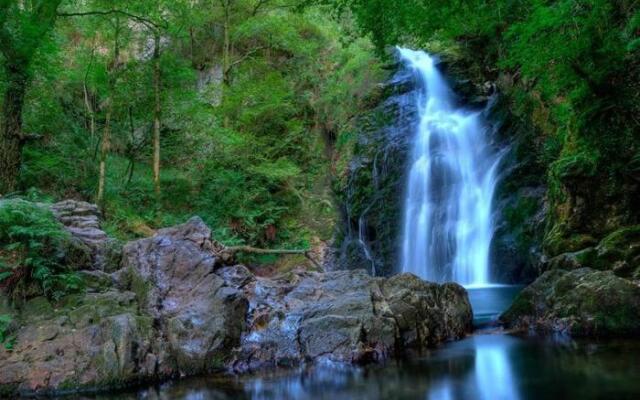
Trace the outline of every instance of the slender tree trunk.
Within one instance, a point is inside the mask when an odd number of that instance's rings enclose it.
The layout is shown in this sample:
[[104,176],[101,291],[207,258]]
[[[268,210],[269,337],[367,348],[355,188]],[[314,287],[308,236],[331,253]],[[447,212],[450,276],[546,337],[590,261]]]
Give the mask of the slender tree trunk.
[[160,151],[161,111],[161,95],[160,90],[161,80],[160,57],[160,37],[158,33],[156,33],[154,39],[154,88],[155,98],[154,117],[153,154],[153,176],[155,193],[159,198],[160,192]]
[[230,4],[230,0],[223,0],[223,10],[224,14],[223,31],[223,82],[226,86],[229,82],[230,62],[230,52],[231,48],[230,37],[230,9],[229,11]]
[[91,57],[85,73],[83,84],[84,100],[85,105],[87,113],[89,117],[89,124],[91,139],[95,139],[95,112],[89,95],[88,84],[88,76],[93,62],[95,51],[95,43],[93,49],[92,47]]
[[109,76],[108,80],[109,96],[106,102],[106,106],[105,123],[101,142],[100,155],[97,203],[100,207],[104,207],[104,200],[106,173],[106,165],[110,147],[110,142],[111,128],[110,123],[113,110],[113,103],[118,70],[120,61],[119,58],[119,31],[120,27],[118,18],[116,18],[114,45],[114,54],[112,62],[108,69]]
[[[227,89],[230,84],[230,76],[231,63],[230,59],[231,55],[230,26],[230,14],[231,0],[222,0],[224,17],[223,28],[223,55],[222,78],[222,85],[220,103],[224,101]],[[224,117],[223,126],[228,129],[229,126],[229,118],[226,114]]]
[[190,57],[192,65],[192,68],[197,69],[198,67],[195,61],[195,50],[194,52],[195,44],[194,29],[192,26],[189,28],[190,46]]
[[110,123],[112,111],[112,98],[109,98],[106,110],[105,121],[101,143],[100,153],[99,174],[97,201],[98,205],[103,206],[105,186],[106,170],[106,164],[110,147]]
[[15,191],[21,163],[22,147],[22,112],[28,79],[27,80],[26,68],[14,65],[7,65],[5,68],[7,83],[2,110],[2,125],[0,128],[0,195],[9,193]]
[[82,86],[84,86],[84,100],[87,113],[89,117],[89,121],[90,135],[91,139],[95,139],[95,117],[93,107],[92,107],[86,83]]
[[127,169],[128,175],[127,181],[126,185],[128,186],[132,179],[134,173],[135,163],[135,157],[137,148],[136,143],[134,122],[133,121],[133,116],[132,107],[130,106],[128,110],[129,117],[130,133],[130,142],[129,155],[128,153],[129,159],[129,164]]

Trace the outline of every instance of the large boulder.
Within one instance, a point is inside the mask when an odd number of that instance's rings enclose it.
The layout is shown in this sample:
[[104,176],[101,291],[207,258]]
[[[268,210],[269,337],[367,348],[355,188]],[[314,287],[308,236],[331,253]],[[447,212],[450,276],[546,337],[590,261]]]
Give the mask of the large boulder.
[[109,290],[108,292],[65,299],[69,302],[56,309],[43,297],[35,298],[26,303],[22,310],[20,325],[11,351],[0,345],[0,395],[41,393],[83,388],[100,389],[135,382],[142,377],[154,375],[156,367],[152,348],[154,337],[151,318],[138,315],[134,293]]
[[566,333],[575,336],[614,336],[634,335],[640,333],[640,286],[635,282],[616,276],[613,271],[599,271],[588,268],[581,268],[569,271],[560,269],[547,271],[517,296],[513,304],[500,318],[508,327],[520,330],[532,330],[549,333],[554,332]]
[[130,286],[138,295],[143,313],[154,318],[161,335],[166,339],[169,351],[176,360],[178,371],[183,375],[204,372],[223,367],[224,360],[234,346],[238,344],[244,325],[247,302],[242,291],[227,285],[223,279],[213,272],[218,264],[219,245],[211,239],[211,232],[200,218],[192,218],[186,224],[158,231],[153,237],[131,242],[123,248],[123,266],[131,277]]
[[321,360],[336,362],[359,363],[381,360],[393,355],[398,351],[417,350],[462,337],[471,330],[472,313],[467,295],[463,288],[455,284],[439,285],[422,281],[414,275],[404,274],[387,279],[370,277],[364,270],[321,273],[297,271],[273,279],[250,277],[239,279],[247,274],[243,266],[227,268],[225,275],[236,279],[244,290],[249,301],[248,330],[242,335],[242,342],[232,366],[237,372],[273,365],[289,365]]

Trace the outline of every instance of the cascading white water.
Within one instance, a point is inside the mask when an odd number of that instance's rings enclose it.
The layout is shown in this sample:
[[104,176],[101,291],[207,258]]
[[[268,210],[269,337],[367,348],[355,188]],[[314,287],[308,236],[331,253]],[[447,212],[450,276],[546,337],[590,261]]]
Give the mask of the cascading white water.
[[402,60],[412,70],[423,87],[416,99],[419,118],[410,164],[406,194],[402,251],[402,271],[414,273],[424,279],[437,282],[454,281],[467,286],[482,286],[490,284],[489,267],[489,249],[493,231],[491,215],[491,203],[496,184],[496,172],[500,157],[489,147],[487,135],[488,128],[480,113],[458,108],[454,104],[454,96],[447,83],[436,67],[436,60],[425,52],[398,48]]

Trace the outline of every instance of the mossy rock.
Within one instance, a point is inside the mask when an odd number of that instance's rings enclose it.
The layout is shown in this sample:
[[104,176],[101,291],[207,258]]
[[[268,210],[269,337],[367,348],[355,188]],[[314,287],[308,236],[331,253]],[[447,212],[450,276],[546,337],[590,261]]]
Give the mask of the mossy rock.
[[565,228],[561,225],[557,225],[545,236],[543,244],[546,254],[553,256],[569,252],[576,252],[597,245],[597,240],[589,234],[573,234],[566,237]]
[[135,294],[131,292],[107,291],[109,292],[94,294],[88,294],[83,297],[81,303],[77,306],[70,310],[66,311],[70,321],[77,327],[82,327],[97,323],[107,317],[114,315],[128,313],[135,314],[137,310],[137,304],[135,301]]
[[27,301],[20,307],[21,317],[26,321],[35,321],[47,319],[51,317],[54,313],[54,307],[46,297],[40,296],[31,299]]
[[92,250],[79,239],[73,236],[69,236],[62,242],[61,251],[61,258],[66,267],[71,270],[91,269],[93,263]]
[[605,268],[600,268],[601,264],[598,262],[596,249],[593,247],[589,247],[575,252],[564,253],[550,259],[547,263],[547,269],[561,269],[572,270],[584,267],[588,267],[596,269],[607,269]]
[[102,268],[105,272],[110,273],[118,270],[121,266],[122,257],[123,249],[123,243],[116,239],[110,238],[109,240],[105,241],[99,257],[101,257]]
[[597,248],[599,258],[604,261],[613,262],[621,260],[632,262],[637,262],[640,257],[640,225],[622,228],[606,236],[599,244]]
[[640,333],[640,286],[617,276],[611,271],[598,271],[588,268],[583,268],[572,271],[560,270],[548,271],[518,295],[513,304],[500,318],[509,328],[532,329],[543,332],[561,332],[576,336],[632,336]]
[[[617,276],[637,279],[640,275],[640,226],[636,225],[619,229],[609,234],[595,246],[587,247],[581,250],[563,253],[551,258],[547,264],[548,269],[575,269],[583,267],[587,267],[599,270],[613,270]],[[574,238],[571,246],[567,246],[568,249],[592,242],[590,238],[579,234],[578,238]]]
[[101,271],[96,271],[84,270],[78,272],[79,275],[83,282],[85,288],[90,291],[99,292],[103,292],[109,289],[114,286],[114,281],[113,277],[109,274],[105,273]]

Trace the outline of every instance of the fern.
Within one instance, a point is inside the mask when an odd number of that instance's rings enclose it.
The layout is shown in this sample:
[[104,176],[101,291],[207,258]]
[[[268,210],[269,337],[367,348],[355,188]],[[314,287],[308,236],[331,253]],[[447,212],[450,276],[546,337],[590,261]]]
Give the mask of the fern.
[[10,333],[10,329],[13,318],[9,315],[4,314],[0,314],[0,345],[4,345],[6,349],[11,349],[13,346],[13,338]]
[[14,292],[18,287],[25,287],[35,282],[45,296],[57,299],[69,292],[81,290],[82,284],[77,275],[62,265],[62,254],[61,249],[65,241],[69,240],[70,236],[47,208],[37,204],[20,199],[0,200],[0,248],[5,255],[4,260],[0,260],[0,286],[10,292]]

